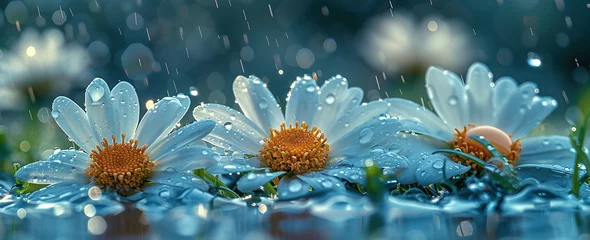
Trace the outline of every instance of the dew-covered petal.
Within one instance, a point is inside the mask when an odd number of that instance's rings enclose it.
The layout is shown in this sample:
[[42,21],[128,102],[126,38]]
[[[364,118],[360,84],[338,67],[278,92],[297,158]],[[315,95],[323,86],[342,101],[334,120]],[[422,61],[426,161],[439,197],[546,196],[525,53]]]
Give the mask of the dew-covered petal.
[[468,124],[469,112],[466,101],[465,88],[460,78],[454,73],[435,67],[431,67],[427,70],[426,77],[426,85],[428,96],[434,108],[444,123],[453,128],[459,128]]
[[149,146],[145,153],[149,155],[151,159],[157,160],[166,155],[170,153],[183,147],[187,146],[196,141],[198,141],[211,132],[215,125],[215,122],[211,120],[202,120],[200,121],[194,122],[179,129],[166,136],[160,141],[155,144]]
[[155,169],[160,170],[164,170],[171,167],[179,171],[190,170],[201,168],[205,168],[213,165],[217,163],[220,158],[220,156],[209,148],[205,147],[195,146],[181,148],[180,149],[173,151],[159,159],[151,159],[156,163]]
[[511,77],[502,77],[496,81],[493,94],[494,94],[492,103],[495,121],[494,126],[508,133],[512,133],[522,121],[525,113],[519,110],[525,106],[521,104],[522,99],[516,82]]
[[275,172],[251,172],[247,174],[239,179],[236,184],[239,191],[244,192],[251,192],[255,190],[258,190],[265,184],[280,176],[284,175],[287,172],[281,171]]
[[206,119],[210,119],[215,121],[216,123],[224,126],[224,128],[234,128],[239,129],[242,131],[250,133],[256,137],[262,139],[268,135],[266,131],[262,129],[255,123],[240,112],[229,107],[224,105],[214,104],[202,104],[194,108],[193,115],[196,120]]
[[442,149],[447,149],[451,146],[447,142],[431,136],[424,134],[416,133],[400,132],[387,139],[386,143],[383,143],[384,146],[388,147],[389,150],[396,152],[401,155],[408,156],[421,152],[431,152],[435,150]]
[[228,127],[220,124],[216,124],[214,128],[209,135],[203,138],[206,141],[216,146],[229,150],[252,154],[256,154],[262,146],[264,138],[258,135],[251,132],[247,132],[243,130],[238,128]]
[[206,183],[201,179],[194,175],[190,173],[179,171],[172,169],[166,169],[168,170],[154,172],[152,176],[149,180],[150,181],[166,185],[189,189],[194,188],[204,191],[207,191],[209,187],[207,183]]
[[[441,119],[425,107],[408,100],[399,98],[384,99],[390,104],[389,113],[392,117],[394,117],[406,120],[410,120],[414,123],[426,129],[428,134],[441,139],[451,139],[453,135],[448,133],[452,131],[452,128],[443,123]],[[408,124],[404,124],[404,130],[408,130],[410,131],[414,130],[413,125],[409,125],[409,121]]]
[[427,185],[440,182],[441,181],[457,175],[465,173],[471,169],[469,166],[465,166],[454,162],[446,156],[441,154],[429,154],[420,162],[420,166],[416,170],[415,174],[418,182],[423,185]]
[[119,113],[114,104],[114,99],[111,95],[110,89],[105,81],[99,78],[95,78],[88,86],[85,93],[85,102],[86,110],[91,128],[93,131],[95,137],[98,141],[102,141],[103,139],[107,139],[107,141],[112,142],[112,136],[116,137],[118,142],[120,142],[121,137]]
[[190,99],[187,105],[186,102],[188,97],[184,96],[180,96],[176,97],[166,97],[156,103],[153,108],[148,110],[140,122],[136,133],[136,137],[139,146],[146,145],[150,145],[154,143],[158,140],[164,137],[174,128],[176,123],[182,118],[187,111],[190,104]]
[[344,101],[344,106],[342,111],[341,114],[350,110],[360,105],[362,101],[364,94],[363,90],[361,88],[357,87],[352,87],[348,89],[346,98]]
[[47,186],[32,193],[27,196],[27,200],[36,203],[44,203],[67,202],[76,198],[88,198],[89,201],[90,199],[88,196],[88,190],[94,185],[75,181],[66,180],[61,182]]
[[293,177],[289,176],[283,176],[280,181],[277,189],[278,195],[280,200],[292,200],[307,196],[310,192],[311,185],[300,179],[296,176]]
[[111,93],[114,98],[113,103],[116,110],[119,111],[118,118],[120,126],[120,132],[126,134],[129,138],[133,138],[139,121],[140,107],[137,94],[134,88],[130,83],[126,82],[120,82],[112,89]]
[[331,167],[338,168],[342,166],[352,166],[362,168],[372,166],[376,166],[381,168],[404,169],[408,167],[408,161],[406,157],[395,153],[391,151],[386,151],[383,149],[378,148],[370,151],[371,152],[366,153],[344,156],[340,156],[328,159],[326,164]]
[[55,152],[46,160],[49,162],[61,162],[77,166],[81,168],[87,168],[88,166],[88,162],[90,161],[89,156],[88,154],[82,151],[76,150],[60,150]]
[[331,129],[322,129],[325,135],[328,139],[329,144],[336,140],[345,134],[349,131],[351,131],[357,127],[368,122],[379,118],[384,119],[389,118],[388,112],[389,108],[388,109],[389,104],[384,101],[375,101],[356,107],[346,112],[332,125],[331,124]]
[[239,162],[234,163],[230,162],[221,162],[223,163],[218,163],[209,167],[206,169],[208,173],[215,174],[232,174],[240,172],[257,171],[266,169],[259,166],[255,166],[248,164],[242,164]]
[[332,156],[349,155],[357,154],[369,151],[369,150],[387,139],[398,132],[402,126],[401,122],[399,120],[390,118],[384,119],[372,119],[362,124],[345,134],[341,137],[330,143],[330,153]]
[[234,80],[233,87],[233,91],[236,99],[244,115],[257,124],[268,135],[270,128],[278,129],[281,124],[285,121],[282,113],[275,98],[262,81],[257,76],[251,76],[247,78],[243,76],[239,76]]
[[326,129],[334,123],[333,119],[338,119],[339,117],[349,104],[350,100],[348,97],[348,81],[339,75],[328,80],[321,86],[318,104],[319,105],[312,124],[320,129]]
[[335,166],[337,167],[327,169],[322,171],[324,174],[338,178],[343,179],[351,183],[352,183],[366,184],[366,172],[363,168],[348,166]]
[[78,180],[83,181],[87,179],[83,172],[85,168],[80,166],[63,162],[51,161],[39,161],[37,162],[31,163],[24,166],[17,171],[15,175],[16,178],[22,181],[40,184],[52,184],[60,182],[66,180]]
[[262,140],[267,136],[267,133],[261,129],[253,122],[237,111],[223,105],[211,104],[206,104],[196,107],[193,114],[196,119],[208,118],[216,121],[217,123],[215,127],[210,134],[205,137],[204,140],[214,145],[227,149],[241,151],[247,153],[255,153],[260,149]]
[[545,119],[557,106],[557,101],[551,97],[535,97],[531,100],[531,104],[527,107],[525,115],[523,120],[517,128],[512,133],[514,138],[517,138],[521,136],[525,135]]
[[341,181],[334,177],[317,172],[312,172],[302,175],[298,175],[297,177],[305,182],[311,186],[314,193],[319,193],[329,191],[345,191],[344,185]]
[[88,117],[84,111],[77,104],[67,97],[60,96],[55,99],[53,103],[51,115],[63,131],[79,146],[86,151],[89,152],[96,147],[99,143],[95,137],[90,125]]
[[517,162],[517,165],[530,164],[556,164],[565,167],[573,168],[576,154],[574,149],[573,149],[569,138],[565,136],[540,136],[538,137],[533,137],[522,139],[522,150],[520,153],[520,158]]
[[285,116],[287,125],[291,124],[295,124],[296,121],[300,122],[306,122],[308,125],[313,126],[313,122],[318,106],[318,88],[315,80],[306,75],[304,78],[299,78],[291,84],[291,89],[288,95],[288,103],[287,101]]
[[492,91],[492,74],[487,66],[481,63],[473,63],[470,67],[467,73],[466,87],[465,85],[467,99],[468,99],[467,103],[469,111],[469,122],[479,125],[489,125],[494,124],[492,116],[494,112],[490,110],[490,105],[493,99]]

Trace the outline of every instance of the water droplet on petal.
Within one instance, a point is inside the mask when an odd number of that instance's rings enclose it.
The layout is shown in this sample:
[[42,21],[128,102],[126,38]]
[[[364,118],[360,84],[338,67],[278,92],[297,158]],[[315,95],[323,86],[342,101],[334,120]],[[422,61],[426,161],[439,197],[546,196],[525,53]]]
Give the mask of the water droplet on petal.
[[365,144],[369,142],[372,138],[374,134],[374,133],[371,129],[367,128],[366,128],[362,130],[359,137],[359,143],[361,144]]
[[224,128],[228,131],[230,131],[232,128],[232,123],[231,122],[227,122],[224,124]]
[[335,98],[334,94],[328,94],[325,99],[326,104],[333,104],[335,102]]

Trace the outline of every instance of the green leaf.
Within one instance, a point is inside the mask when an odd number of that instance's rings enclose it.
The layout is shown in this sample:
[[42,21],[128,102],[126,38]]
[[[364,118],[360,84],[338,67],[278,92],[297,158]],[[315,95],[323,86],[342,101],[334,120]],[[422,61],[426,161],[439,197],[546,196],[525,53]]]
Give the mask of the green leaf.
[[202,169],[197,169],[193,171],[194,174],[209,183],[215,187],[217,191],[219,191],[222,196],[232,198],[239,198],[240,196],[229,188],[229,187],[216,177],[206,171],[204,170],[206,169],[200,168]]

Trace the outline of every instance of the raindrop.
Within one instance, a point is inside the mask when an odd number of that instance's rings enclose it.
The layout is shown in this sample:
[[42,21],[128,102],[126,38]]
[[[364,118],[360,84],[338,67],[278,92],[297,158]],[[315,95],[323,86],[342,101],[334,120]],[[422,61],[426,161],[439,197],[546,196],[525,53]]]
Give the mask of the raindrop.
[[199,93],[196,87],[192,86],[190,87],[189,88],[189,92],[191,96],[198,96]]
[[232,124],[231,122],[228,122],[224,123],[224,128],[228,131],[230,131],[232,128]]
[[536,67],[540,67],[542,64],[541,57],[537,54],[533,52],[529,52],[527,55],[527,62],[529,65],[530,66],[536,68]]
[[437,169],[439,169],[443,168],[444,162],[442,160],[438,160],[434,162],[432,166]]
[[365,144],[369,142],[372,138],[374,134],[374,133],[371,129],[367,128],[366,128],[362,130],[359,137],[359,143],[361,144]]
[[305,89],[309,92],[314,92],[316,89],[316,87],[312,85],[309,86]]
[[51,114],[54,119],[57,119],[60,115],[59,111],[55,110],[51,111]]
[[262,110],[266,109],[267,107],[268,109],[268,103],[266,99],[264,98],[260,98],[259,102],[258,105],[259,103],[259,108]]
[[453,106],[457,105],[458,101],[457,97],[453,96],[451,96],[448,101],[450,102],[448,103],[452,106]]
[[331,94],[331,93],[327,95],[325,99],[326,104],[333,104],[335,102],[335,98],[334,94]]

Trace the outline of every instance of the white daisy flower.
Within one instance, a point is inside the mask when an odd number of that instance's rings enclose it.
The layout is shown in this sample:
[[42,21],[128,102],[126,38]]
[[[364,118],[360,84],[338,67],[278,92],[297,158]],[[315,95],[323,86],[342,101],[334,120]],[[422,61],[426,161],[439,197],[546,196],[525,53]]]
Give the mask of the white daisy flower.
[[389,103],[382,101],[377,101],[366,104],[360,104],[363,94],[360,88],[348,88],[347,79],[338,76],[326,81],[320,89],[317,85],[316,81],[307,76],[292,83],[284,115],[271,92],[260,79],[254,76],[246,77],[238,76],[233,83],[234,94],[242,112],[218,104],[203,104],[195,108],[193,114],[196,119],[213,119],[218,123],[210,134],[203,139],[210,143],[235,152],[234,156],[245,154],[245,159],[233,159],[207,170],[218,175],[255,170],[237,181],[237,189],[243,192],[252,192],[277,177],[282,176],[278,185],[278,198],[283,199],[292,199],[305,196],[310,193],[310,187],[316,192],[328,190],[343,190],[344,186],[340,179],[353,183],[365,184],[365,174],[362,168],[374,164],[378,166],[400,169],[407,167],[406,159],[390,153],[375,149],[390,136],[394,135],[402,126],[401,121],[388,116]]
[[[544,166],[549,167],[571,168],[573,156],[569,139],[563,136],[545,136],[520,139],[548,116],[558,106],[554,98],[538,96],[539,90],[533,82],[525,82],[519,86],[511,77],[503,77],[494,82],[490,70],[482,63],[475,63],[469,68],[465,85],[459,76],[451,72],[435,67],[430,67],[426,74],[426,90],[436,114],[417,104],[407,100],[395,98],[384,100],[397,107],[391,109],[390,115],[403,119],[405,129],[419,134],[399,134],[391,140],[393,145],[402,146],[399,153],[408,157],[409,161],[421,164],[410,164],[410,166],[420,166],[416,169],[408,169],[397,176],[400,182],[405,183],[418,182],[422,184],[429,184],[442,180],[441,172],[436,170],[435,165],[441,166],[443,162],[451,160],[446,156],[441,154],[429,155],[433,151],[439,149],[458,149],[484,160],[490,159],[490,153],[480,144],[468,137],[472,135],[485,137],[489,141],[502,153],[506,155],[511,164],[517,164],[519,169]],[[453,160],[475,168],[475,163],[453,155]]]
[[47,30],[40,35],[36,30],[27,29],[10,51],[4,52],[0,63],[0,88],[15,88],[19,89],[31,86],[40,93],[42,91],[63,91],[69,89],[72,82],[79,78],[79,77],[86,68],[88,63],[88,57],[86,51],[81,46],[74,44],[65,44],[64,35],[57,29]]
[[[60,96],[55,99],[51,114],[62,129],[82,150],[58,150],[46,160],[28,164],[17,171],[16,178],[22,181],[40,184],[54,184],[62,182],[89,182],[104,190],[109,189],[122,193],[141,190],[145,182],[152,182],[186,188],[196,188],[204,191],[208,189],[208,185],[194,175],[186,171],[200,168],[204,168],[216,163],[221,157],[209,148],[202,145],[200,140],[212,130],[215,123],[209,120],[195,122],[170,133],[178,122],[186,114],[191,100],[183,94],[173,97],[166,97],[156,103],[139,121],[140,105],[134,88],[128,82],[120,82],[111,91],[106,82],[101,79],[96,79],[87,86],[85,97],[85,111],[69,98]],[[54,185],[53,189],[60,189]]]

